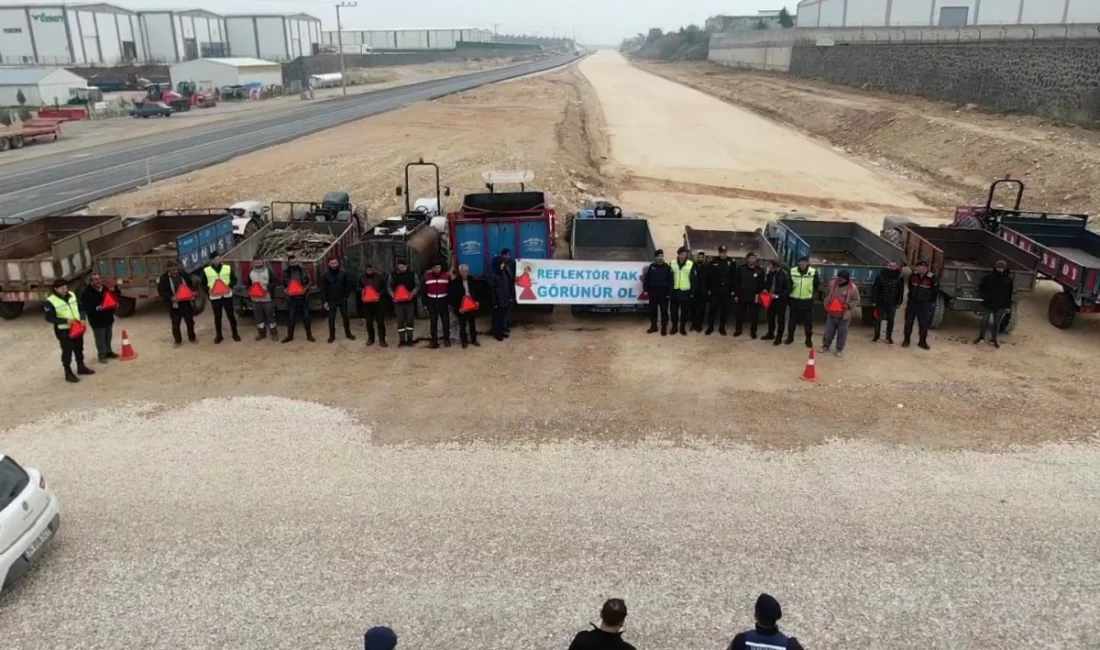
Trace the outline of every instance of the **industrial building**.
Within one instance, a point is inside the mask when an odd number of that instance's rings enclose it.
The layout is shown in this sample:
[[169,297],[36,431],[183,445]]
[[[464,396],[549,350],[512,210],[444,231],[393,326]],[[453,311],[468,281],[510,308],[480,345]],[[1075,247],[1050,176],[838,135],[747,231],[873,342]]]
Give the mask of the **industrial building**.
[[474,28],[454,28],[442,29],[414,28],[410,29],[365,30],[343,30],[340,35],[334,30],[323,32],[322,44],[331,47],[338,46],[341,38],[344,46],[365,46],[375,51],[396,50],[445,50],[454,49],[458,42],[488,43],[493,41],[493,34],[490,30]]
[[283,85],[282,68],[279,63],[252,58],[202,58],[194,60],[176,63],[168,68],[173,87],[178,87],[181,82],[194,83],[198,90],[209,91],[226,86],[238,86],[254,84],[260,84],[264,86]]
[[17,67],[15,68],[0,68],[0,106],[11,107],[19,105],[18,94],[22,90],[25,105],[32,108],[47,104],[66,104],[71,97],[71,89],[87,87],[87,83],[85,79],[62,68]]
[[1100,0],[803,0],[798,4],[797,27],[872,27],[939,26],[958,27],[980,25],[1063,24],[1100,23]]
[[7,65],[115,65],[129,63],[168,63],[206,57],[255,57],[284,62],[313,52],[314,45],[321,43],[321,20],[305,14],[249,16],[224,16],[204,10],[167,10],[133,11],[114,4],[95,4],[0,6],[0,63]]
[[[705,22],[704,30],[709,33],[723,33],[763,29],[782,29],[780,10],[760,10],[754,15],[718,15],[708,18]],[[791,19],[796,19],[792,14]]]
[[230,51],[233,57],[252,57],[274,61],[288,61],[298,57],[313,55],[313,45],[321,43],[321,20],[308,14],[299,13],[288,15],[228,15],[224,17],[228,36]]

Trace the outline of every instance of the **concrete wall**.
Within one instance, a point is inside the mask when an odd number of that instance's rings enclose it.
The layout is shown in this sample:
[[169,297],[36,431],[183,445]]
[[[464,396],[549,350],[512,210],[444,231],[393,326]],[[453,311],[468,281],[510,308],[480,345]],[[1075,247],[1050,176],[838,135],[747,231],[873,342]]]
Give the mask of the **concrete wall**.
[[797,22],[800,27],[826,27],[939,26],[943,8],[967,8],[967,25],[1092,23],[1100,21],[1100,1],[1096,0],[813,0],[798,5]]

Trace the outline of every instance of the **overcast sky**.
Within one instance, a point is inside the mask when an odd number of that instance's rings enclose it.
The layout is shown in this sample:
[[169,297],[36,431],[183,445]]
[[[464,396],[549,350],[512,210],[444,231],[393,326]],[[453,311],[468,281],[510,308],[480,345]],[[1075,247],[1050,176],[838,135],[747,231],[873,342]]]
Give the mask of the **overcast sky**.
[[[571,34],[575,27],[578,41],[593,44],[616,44],[624,37],[656,27],[671,29],[693,23],[702,25],[707,17],[716,14],[752,14],[761,9],[779,9],[785,4],[793,14],[798,0],[411,0],[359,0],[358,7],[341,10],[345,29],[420,27],[480,27],[490,29],[498,22],[500,33]],[[280,0],[106,0],[111,3],[133,10],[201,8],[220,13],[291,13],[300,11],[321,17],[325,30],[335,29],[335,11],[331,2]],[[0,0],[1,5],[46,4],[35,0]]]

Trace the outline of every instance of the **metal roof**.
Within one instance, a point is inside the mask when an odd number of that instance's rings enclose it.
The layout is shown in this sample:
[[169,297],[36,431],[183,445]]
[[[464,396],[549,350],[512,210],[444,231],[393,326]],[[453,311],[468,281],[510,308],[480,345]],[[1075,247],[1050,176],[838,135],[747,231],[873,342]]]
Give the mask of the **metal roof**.
[[0,85],[35,85],[58,69],[58,68],[13,67],[12,67],[2,67],[0,70]]
[[240,68],[249,67],[262,67],[279,66],[279,63],[253,58],[243,57],[237,58],[209,58],[195,59],[195,61],[206,61]]

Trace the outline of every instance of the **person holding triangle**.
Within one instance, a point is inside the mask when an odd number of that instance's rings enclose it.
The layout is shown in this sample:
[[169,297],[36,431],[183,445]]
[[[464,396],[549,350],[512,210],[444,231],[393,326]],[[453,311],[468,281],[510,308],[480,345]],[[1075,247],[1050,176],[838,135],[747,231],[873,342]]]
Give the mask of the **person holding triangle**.
[[252,263],[247,280],[248,284],[248,295],[251,300],[254,322],[258,330],[256,340],[262,340],[269,336],[272,341],[278,341],[277,326],[272,295],[275,283],[274,273],[266,264],[264,260],[257,257]]
[[229,323],[233,340],[237,342],[241,341],[238,331],[236,316],[234,312],[232,290],[238,281],[230,266],[222,263],[220,253],[214,250],[210,255],[210,264],[203,269],[206,278],[208,295],[212,305],[215,325],[215,335],[214,344],[223,342],[222,325],[223,312]]
[[385,313],[382,304],[382,297],[387,291],[385,277],[376,271],[374,265],[368,262],[358,280],[358,289],[361,307],[360,313],[364,319],[368,337],[365,346],[370,346],[374,344],[376,339],[376,329],[380,347],[387,348],[385,324]]
[[118,354],[111,350],[115,312],[119,305],[118,295],[106,286],[99,274],[92,272],[89,277],[88,285],[81,294],[81,308],[87,316],[89,324],[92,330],[97,351],[98,363],[105,364],[110,358],[118,358]]
[[416,307],[415,302],[420,289],[420,281],[417,275],[408,265],[407,260],[399,258],[396,262],[396,271],[390,278],[387,288],[388,294],[394,303],[397,320],[399,339],[398,347],[412,346],[415,342],[414,331]]
[[297,320],[301,318],[308,342],[315,342],[311,328],[311,318],[308,295],[312,283],[307,270],[301,266],[295,254],[289,253],[284,271],[284,288],[286,293],[289,315],[287,336],[283,339],[282,343],[293,341]]
[[826,322],[821,353],[828,353],[835,337],[836,341],[836,357],[842,357],[846,343],[853,310],[860,306],[861,300],[859,291],[855,284],[850,281],[850,273],[848,269],[840,269],[830,284],[825,296],[824,302],[826,314]]
[[[80,380],[77,375],[94,375],[96,372],[86,366],[83,351],[83,335],[87,328],[84,324],[79,302],[75,294],[69,292],[67,282],[62,278],[53,282],[53,290],[47,297],[45,307],[45,319],[53,325],[54,332],[62,352],[61,360],[65,373],[65,380],[70,383],[76,383]],[[74,374],[70,368],[74,355],[78,371]]]
[[160,278],[158,284],[158,294],[168,309],[170,316],[174,347],[179,347],[182,343],[181,322],[186,324],[188,339],[193,344],[198,342],[195,331],[193,302],[197,288],[188,274],[183,272],[177,260],[169,260],[166,265],[167,270]]
[[451,281],[449,287],[449,299],[458,321],[460,338],[462,348],[467,348],[469,344],[479,348],[476,329],[476,314],[480,306],[472,297],[471,286],[472,281],[469,275],[469,267],[465,263],[458,266],[458,273]]

